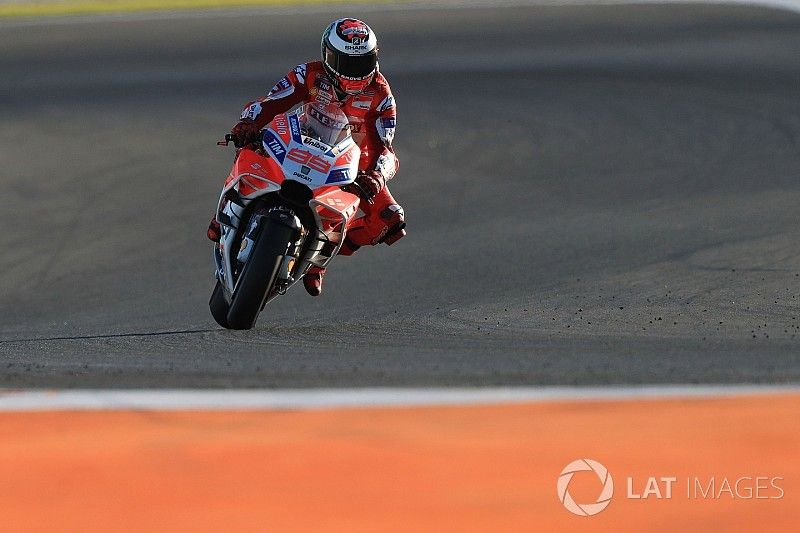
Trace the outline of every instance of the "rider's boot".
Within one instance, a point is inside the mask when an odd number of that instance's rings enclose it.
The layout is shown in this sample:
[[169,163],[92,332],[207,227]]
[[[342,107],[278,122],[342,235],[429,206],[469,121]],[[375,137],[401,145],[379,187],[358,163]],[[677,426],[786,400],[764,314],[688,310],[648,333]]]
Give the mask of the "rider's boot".
[[396,203],[392,203],[383,210],[380,214],[381,219],[385,223],[387,230],[380,239],[380,241],[390,246],[407,234],[403,208]]
[[322,291],[323,278],[327,269],[314,266],[310,268],[303,278],[303,283],[306,290],[310,295],[315,297],[320,295]]
[[390,246],[406,235],[406,224],[402,207],[396,203],[392,202],[379,212],[371,211],[369,215],[356,219],[348,228],[345,240],[338,253],[347,256],[352,255],[363,246],[384,243]]
[[401,238],[405,236],[407,233],[405,229],[405,222],[402,223],[391,228],[383,240],[384,243],[390,246]]

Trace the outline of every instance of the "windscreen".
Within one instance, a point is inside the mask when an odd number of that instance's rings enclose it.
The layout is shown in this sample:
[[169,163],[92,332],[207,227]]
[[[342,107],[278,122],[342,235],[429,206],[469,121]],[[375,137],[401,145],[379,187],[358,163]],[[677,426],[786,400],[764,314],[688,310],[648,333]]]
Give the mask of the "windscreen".
[[298,108],[295,112],[298,117],[302,135],[329,145],[334,146],[350,135],[347,117],[338,106],[331,104],[308,103]]

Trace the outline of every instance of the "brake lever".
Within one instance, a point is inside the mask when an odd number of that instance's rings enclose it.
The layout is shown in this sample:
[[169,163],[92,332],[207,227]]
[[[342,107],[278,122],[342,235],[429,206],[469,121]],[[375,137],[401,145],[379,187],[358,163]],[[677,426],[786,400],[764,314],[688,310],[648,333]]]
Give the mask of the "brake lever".
[[233,135],[231,134],[227,134],[224,136],[224,140],[217,141],[217,145],[220,146],[228,146],[233,141],[235,145],[235,140]]
[[362,199],[366,200],[368,204],[374,204],[374,198],[369,196],[366,190],[360,185],[355,181],[347,186],[353,186],[357,190],[358,196]]
[[[236,148],[242,148],[250,143],[247,143],[240,146],[236,141],[236,137],[232,134],[229,133],[224,136],[224,140],[217,141],[217,146],[227,146],[232,142]],[[251,143],[257,144],[263,142],[263,136],[264,132],[260,131],[255,137]]]

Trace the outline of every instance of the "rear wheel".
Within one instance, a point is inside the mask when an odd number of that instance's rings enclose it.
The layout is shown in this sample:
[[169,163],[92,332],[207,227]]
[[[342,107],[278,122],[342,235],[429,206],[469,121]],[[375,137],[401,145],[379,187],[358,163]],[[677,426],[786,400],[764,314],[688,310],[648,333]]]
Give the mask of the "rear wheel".
[[290,245],[296,238],[296,230],[276,220],[267,217],[262,223],[261,229],[249,258],[239,277],[226,318],[229,329],[251,329],[255,324],[259,313],[275,281],[279,267]]

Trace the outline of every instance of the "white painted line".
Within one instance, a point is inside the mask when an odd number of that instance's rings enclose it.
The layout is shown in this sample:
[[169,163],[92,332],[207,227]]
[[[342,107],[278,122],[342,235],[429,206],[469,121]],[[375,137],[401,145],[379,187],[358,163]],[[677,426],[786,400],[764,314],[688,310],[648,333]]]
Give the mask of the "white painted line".
[[10,18],[0,20],[0,28],[123,22],[192,19],[211,19],[279,15],[293,15],[319,13],[333,13],[331,14],[440,10],[535,7],[640,5],[739,5],[784,10],[800,14],[800,0],[432,0],[428,2],[415,1],[381,4],[332,4],[289,6],[274,6],[231,8],[201,8],[195,9],[93,14]]
[[36,390],[0,391],[0,412],[80,410],[100,411],[109,410],[141,410],[154,411],[177,410],[297,410],[343,408],[478,405],[564,401],[639,400],[693,398],[717,398],[782,394],[800,394],[800,384],[787,385],[661,385],[593,387],[508,387],[484,388],[388,388],[332,389],[234,390],[72,390],[42,391]]

